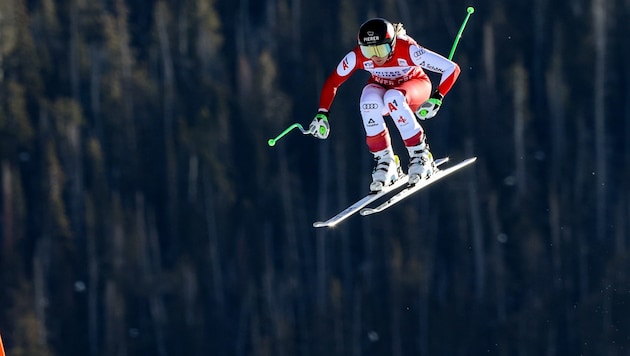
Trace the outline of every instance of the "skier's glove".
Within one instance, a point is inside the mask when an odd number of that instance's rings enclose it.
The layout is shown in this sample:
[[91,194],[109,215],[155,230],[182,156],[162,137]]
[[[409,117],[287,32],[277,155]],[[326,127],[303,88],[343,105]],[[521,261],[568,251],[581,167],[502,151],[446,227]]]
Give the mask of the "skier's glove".
[[330,130],[330,126],[328,122],[328,113],[324,111],[319,111],[312,121],[309,127],[309,130],[314,137],[321,139],[325,139],[329,136]]
[[432,118],[436,115],[440,108],[442,103],[443,95],[436,89],[427,101],[421,105],[419,109],[415,113],[420,120],[424,120]]

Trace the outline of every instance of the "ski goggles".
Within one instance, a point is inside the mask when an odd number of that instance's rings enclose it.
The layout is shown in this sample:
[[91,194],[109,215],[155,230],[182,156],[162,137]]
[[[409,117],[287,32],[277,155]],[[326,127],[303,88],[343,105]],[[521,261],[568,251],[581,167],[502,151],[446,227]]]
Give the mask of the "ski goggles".
[[390,44],[379,44],[381,45],[364,46],[360,46],[361,51],[363,55],[367,58],[371,58],[375,56],[382,58],[388,57],[391,52],[392,52],[392,48]]

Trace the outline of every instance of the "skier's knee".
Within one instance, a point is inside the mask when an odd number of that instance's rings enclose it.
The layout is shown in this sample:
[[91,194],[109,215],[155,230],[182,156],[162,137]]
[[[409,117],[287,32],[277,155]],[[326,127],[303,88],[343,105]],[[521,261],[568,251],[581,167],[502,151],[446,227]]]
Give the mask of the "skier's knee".
[[361,96],[360,101],[360,110],[365,113],[372,112],[378,112],[382,111],[383,106],[383,98],[379,93],[375,92],[370,92],[364,91]]
[[402,106],[405,102],[406,99],[404,93],[398,90],[394,89],[391,89],[386,91],[383,97],[384,103],[386,107],[391,107],[393,104],[393,107],[397,107]]
[[373,101],[369,100],[370,101],[363,101],[360,103],[360,107],[361,113],[366,114],[372,114],[376,113],[379,114],[383,111],[382,110],[383,105],[381,104],[377,101]]

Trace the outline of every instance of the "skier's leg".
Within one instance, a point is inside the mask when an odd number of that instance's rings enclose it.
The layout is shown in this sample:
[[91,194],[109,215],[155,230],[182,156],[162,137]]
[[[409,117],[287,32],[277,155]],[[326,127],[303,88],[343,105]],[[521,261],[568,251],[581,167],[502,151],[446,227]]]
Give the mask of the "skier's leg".
[[383,96],[386,90],[381,86],[374,84],[368,84],[363,89],[360,99],[360,110],[367,139],[366,142],[371,152],[375,152],[390,147],[390,138],[383,116],[384,109]]
[[388,89],[383,96],[384,104],[388,109],[389,113],[407,147],[408,146],[418,143],[418,138],[423,135],[423,129],[417,120],[405,97],[405,93],[400,90],[396,89]]
[[399,163],[394,154],[391,144],[391,139],[386,125],[383,118],[383,114],[386,110],[383,101],[384,88],[375,84],[369,84],[363,88],[360,100],[360,110],[366,135],[366,142],[370,151],[374,156],[375,162],[375,166],[372,173],[372,182],[370,186],[370,191],[378,191],[397,180],[400,172],[399,167]]
[[417,120],[410,104],[418,106],[429,97],[431,88],[430,82],[422,80],[414,80],[405,83],[397,88],[388,90],[384,95],[384,103],[389,110],[391,116],[394,121],[407,148],[410,158],[408,171],[410,184],[415,184],[421,179],[431,175],[434,167],[433,158],[426,141],[426,137],[422,127]]

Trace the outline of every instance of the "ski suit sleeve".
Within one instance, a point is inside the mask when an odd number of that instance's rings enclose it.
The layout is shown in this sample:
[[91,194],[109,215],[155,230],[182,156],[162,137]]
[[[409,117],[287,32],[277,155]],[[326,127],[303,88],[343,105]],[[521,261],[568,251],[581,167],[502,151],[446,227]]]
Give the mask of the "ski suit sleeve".
[[439,54],[425,48],[414,45],[410,46],[410,55],[415,65],[422,67],[423,69],[442,74],[440,80],[437,90],[443,95],[446,95],[449,90],[450,90],[460,74],[460,67],[454,62]]
[[347,54],[339,63],[334,71],[330,74],[325,82],[321,91],[319,103],[319,110],[325,111],[329,111],[335,96],[338,88],[357,70],[357,57],[356,49]]

